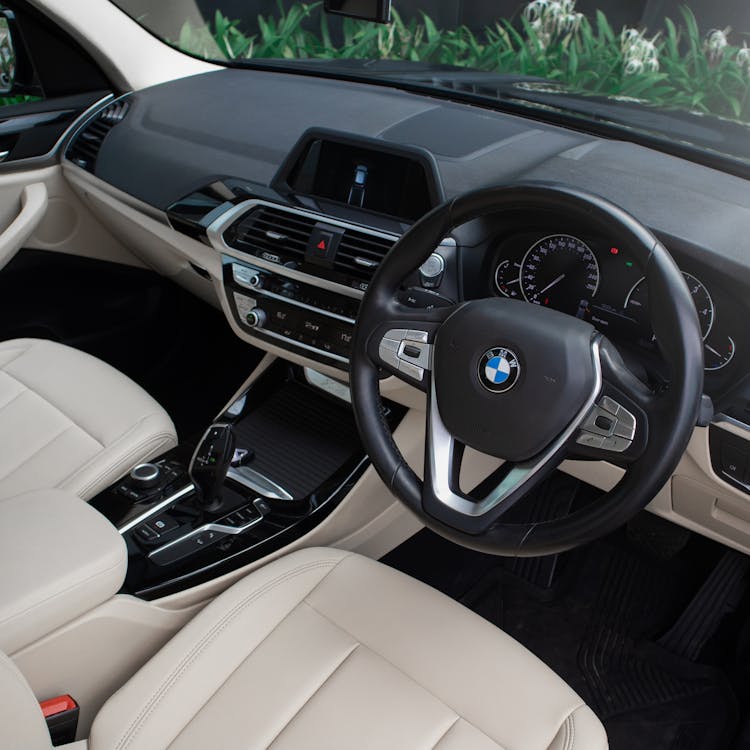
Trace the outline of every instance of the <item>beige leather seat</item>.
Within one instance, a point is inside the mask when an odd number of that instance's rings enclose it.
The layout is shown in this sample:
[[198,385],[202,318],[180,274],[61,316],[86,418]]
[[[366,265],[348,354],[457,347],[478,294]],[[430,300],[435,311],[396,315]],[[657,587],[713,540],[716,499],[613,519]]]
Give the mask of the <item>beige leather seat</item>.
[[[582,700],[545,665],[504,633],[446,597],[398,572],[360,556],[331,549],[307,549],[281,558],[243,579],[203,610],[105,704],[93,723],[88,750],[239,749],[264,748],[306,750],[424,749],[456,750],[602,750],[608,746],[603,727]],[[0,674],[0,693],[14,697],[0,702],[0,731],[27,715],[13,747],[48,750],[49,744],[35,705],[20,706],[32,700],[17,674]]]
[[19,339],[0,342],[0,500],[32,490],[57,487],[69,490],[88,500],[137,464],[176,445],[175,429],[168,415],[147,393],[121,373],[97,359],[72,348],[48,341],[33,339]]

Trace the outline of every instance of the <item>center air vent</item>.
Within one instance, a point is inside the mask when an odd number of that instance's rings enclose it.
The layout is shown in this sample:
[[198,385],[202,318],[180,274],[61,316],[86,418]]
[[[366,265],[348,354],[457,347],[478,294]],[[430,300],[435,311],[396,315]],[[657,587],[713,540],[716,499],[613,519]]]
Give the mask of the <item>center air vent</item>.
[[227,234],[227,244],[239,250],[275,262],[285,263],[291,261],[303,262],[308,242],[316,222],[312,219],[302,215],[270,207],[264,206],[252,212],[230,228]]
[[78,166],[92,173],[95,171],[96,160],[104,140],[112,128],[124,119],[131,104],[126,100],[118,100],[108,105],[94,116],[76,136],[68,148],[66,154],[67,159]]
[[347,229],[342,238],[334,262],[334,267],[341,272],[369,280],[373,275],[379,264],[394,244],[394,240],[361,232],[356,230]]
[[230,227],[225,234],[225,240],[230,247],[275,263],[306,265],[305,271],[314,271],[316,275],[326,275],[348,286],[365,288],[383,258],[396,241],[388,237],[370,233],[351,227],[341,227],[342,234],[333,262],[328,264],[328,274],[320,262],[309,265],[308,247],[311,236],[317,225],[326,223],[325,217],[316,217],[290,210],[264,205],[253,210]]

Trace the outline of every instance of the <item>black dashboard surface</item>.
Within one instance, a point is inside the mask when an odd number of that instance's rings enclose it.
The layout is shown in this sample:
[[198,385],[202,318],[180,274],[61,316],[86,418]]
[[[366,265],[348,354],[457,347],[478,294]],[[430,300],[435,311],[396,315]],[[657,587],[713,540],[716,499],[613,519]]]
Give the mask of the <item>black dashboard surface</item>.
[[[384,148],[409,148],[423,155],[432,166],[441,194],[448,198],[475,189],[524,179],[561,183],[602,195],[632,213],[658,235],[685,271],[698,278],[716,304],[713,312],[723,339],[730,334],[743,352],[734,363],[733,383],[749,369],[744,348],[747,288],[750,284],[750,253],[745,245],[750,224],[750,193],[746,180],[625,141],[607,140],[529,119],[394,88],[268,71],[228,69],[166,83],[131,95],[128,117],[104,139],[96,164],[95,176],[160,210],[212,182],[228,178],[247,181],[254,193],[284,201],[292,198],[275,193],[279,177],[298,143],[312,130],[328,130],[382,144]],[[454,234],[464,255],[462,280],[465,297],[499,292],[493,281],[503,258],[519,266],[524,252],[547,234],[580,237],[580,230],[561,221],[537,233],[475,221]],[[612,256],[617,237],[585,238],[603,265],[596,315],[606,313],[611,320],[600,327],[611,332],[641,271]],[[407,227],[374,214],[358,220],[380,230],[400,231]],[[730,386],[725,373],[712,375],[717,393]],[[642,325],[630,338],[648,340],[648,329]]]
[[419,147],[433,154],[446,197],[469,190],[519,179],[558,181],[595,192],[627,209],[652,229],[708,249],[727,263],[747,264],[746,227],[750,226],[750,190],[743,179],[626,142],[610,141],[498,112],[385,87],[265,71],[227,69],[169,82],[132,95],[132,110],[123,125],[113,130],[101,149],[96,172],[105,181],[162,210],[213,178],[238,177],[269,186],[286,157],[308,128],[327,128],[393,143]]

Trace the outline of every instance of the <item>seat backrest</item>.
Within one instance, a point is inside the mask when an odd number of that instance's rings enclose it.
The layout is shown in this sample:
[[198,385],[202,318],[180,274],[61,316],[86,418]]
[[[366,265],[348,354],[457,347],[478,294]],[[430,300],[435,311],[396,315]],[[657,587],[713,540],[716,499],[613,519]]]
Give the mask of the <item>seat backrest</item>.
[[52,746],[49,733],[38,702],[24,677],[9,657],[0,651],[0,747],[10,750],[51,750]]

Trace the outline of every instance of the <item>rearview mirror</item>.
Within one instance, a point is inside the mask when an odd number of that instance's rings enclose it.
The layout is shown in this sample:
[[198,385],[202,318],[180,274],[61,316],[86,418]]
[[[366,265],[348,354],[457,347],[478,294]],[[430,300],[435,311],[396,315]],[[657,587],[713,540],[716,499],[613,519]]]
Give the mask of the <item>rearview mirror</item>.
[[337,14],[359,19],[372,21],[380,23],[390,23],[391,17],[391,0],[324,0],[324,10],[328,13]]

